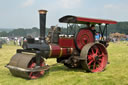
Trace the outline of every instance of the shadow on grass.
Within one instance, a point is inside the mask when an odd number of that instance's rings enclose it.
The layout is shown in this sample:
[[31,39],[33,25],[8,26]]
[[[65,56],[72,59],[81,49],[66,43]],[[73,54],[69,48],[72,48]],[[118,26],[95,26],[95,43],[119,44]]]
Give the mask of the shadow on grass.
[[49,71],[51,72],[58,71],[69,71],[82,72],[87,72],[85,70],[78,68],[71,68],[67,67],[62,64],[55,64],[51,66]]
[[[56,73],[60,71],[71,72],[71,71],[76,72],[81,72],[90,74],[92,72],[85,72],[87,71],[81,68],[69,68],[63,65],[64,64],[57,64],[59,63],[55,64],[51,66],[50,65],[50,69],[46,71],[44,75],[41,77],[36,79],[40,79],[45,78],[51,75],[48,75],[53,72],[57,72]],[[25,80],[37,80],[35,79],[26,79],[25,77]],[[106,69],[103,70],[103,71],[104,72]],[[19,76],[18,78],[20,78]],[[24,78],[23,77],[23,79],[24,79]]]
[[[48,73],[51,72],[63,71],[68,72],[72,71],[77,72],[90,73],[92,72],[89,72],[84,69],[81,68],[83,67],[79,68],[71,68],[67,67],[62,64],[53,64],[55,65],[51,66],[48,72]],[[108,68],[106,68],[101,72],[103,72]],[[98,73],[100,73],[99,71]]]

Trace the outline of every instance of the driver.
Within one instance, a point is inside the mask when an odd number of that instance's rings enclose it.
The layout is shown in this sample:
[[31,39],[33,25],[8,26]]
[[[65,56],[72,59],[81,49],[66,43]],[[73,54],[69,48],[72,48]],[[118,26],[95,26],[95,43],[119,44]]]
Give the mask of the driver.
[[91,29],[94,35],[96,35],[95,25],[91,25],[90,29]]

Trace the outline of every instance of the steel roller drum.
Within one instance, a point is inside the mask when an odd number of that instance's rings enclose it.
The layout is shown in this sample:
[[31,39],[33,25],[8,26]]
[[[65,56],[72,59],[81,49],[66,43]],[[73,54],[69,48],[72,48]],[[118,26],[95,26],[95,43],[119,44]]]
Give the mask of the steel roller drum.
[[[18,53],[14,55],[11,59],[8,65],[10,66],[17,67],[23,69],[29,69],[27,68],[31,69],[35,68],[36,65],[35,60],[36,59],[34,54],[26,54],[22,53]],[[28,72],[22,71],[15,69],[10,69],[9,67],[9,69],[12,74],[12,75],[25,78],[34,79],[39,77],[44,74],[45,71],[44,70],[42,71],[32,72]],[[41,63],[40,61],[41,65],[42,66],[46,65],[44,64],[44,60],[41,59]]]

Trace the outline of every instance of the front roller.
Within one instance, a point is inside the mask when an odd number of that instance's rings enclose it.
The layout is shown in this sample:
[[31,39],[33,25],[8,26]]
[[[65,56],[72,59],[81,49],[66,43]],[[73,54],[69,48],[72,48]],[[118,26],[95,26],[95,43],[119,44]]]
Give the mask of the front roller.
[[9,69],[12,74],[12,75],[25,78],[31,79],[35,79],[41,77],[43,75],[44,75],[46,68],[47,70],[47,65],[45,65],[45,63],[43,59],[41,58],[39,62],[39,65],[36,64],[36,59],[37,59],[35,55],[32,54],[18,53],[14,55],[11,59],[9,63],[6,67],[9,68]]
[[80,57],[84,59],[85,60],[81,61],[81,64],[83,68],[84,69],[89,72],[100,72],[104,70],[107,64],[108,58],[107,50],[106,49],[102,44],[98,43],[90,43],[86,45],[82,48],[81,52]]

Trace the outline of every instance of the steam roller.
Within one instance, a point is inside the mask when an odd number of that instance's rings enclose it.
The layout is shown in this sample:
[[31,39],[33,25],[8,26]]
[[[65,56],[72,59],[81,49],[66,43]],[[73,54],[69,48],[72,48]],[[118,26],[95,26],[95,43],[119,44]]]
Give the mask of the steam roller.
[[[67,23],[67,33],[63,34],[61,31],[61,28],[56,26],[52,26],[47,36],[45,34],[46,26],[46,18],[47,10],[39,10],[40,24],[40,36],[39,40],[35,40],[35,38],[31,37],[30,36],[25,39],[23,43],[23,49],[17,49],[16,54],[12,57],[10,61],[6,66],[10,71],[13,76],[15,76],[30,79],[35,79],[40,77],[44,75],[49,68],[49,67],[51,67],[46,64],[44,59],[52,58],[56,58],[57,62],[57,63],[61,63],[65,65],[66,67],[71,68],[81,68],[89,72],[95,73],[96,72],[102,72],[105,68],[107,64],[108,60],[108,54],[106,48],[108,46],[107,35],[107,25],[110,24],[114,24],[118,23],[116,21],[99,19],[87,18],[80,17],[69,15],[63,17],[59,19],[59,22],[63,23]],[[70,23],[75,24],[77,24],[78,28],[79,28],[78,24],[83,24],[87,26],[85,27],[83,27],[73,34],[69,33],[70,25]],[[100,37],[102,37],[98,40],[95,39],[96,34],[95,30],[92,29],[92,25],[93,26],[97,25],[95,24],[99,25]],[[104,29],[102,29],[100,28],[104,26],[101,26],[102,23],[106,24],[105,25]],[[105,34],[106,32],[106,39],[104,39]]]

